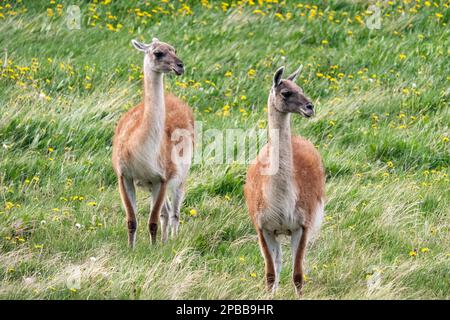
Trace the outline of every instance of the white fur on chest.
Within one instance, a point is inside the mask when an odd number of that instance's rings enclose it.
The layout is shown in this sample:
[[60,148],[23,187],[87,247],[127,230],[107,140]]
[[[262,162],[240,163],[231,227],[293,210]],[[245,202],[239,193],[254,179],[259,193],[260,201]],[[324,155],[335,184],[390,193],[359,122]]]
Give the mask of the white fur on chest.
[[148,141],[139,149],[135,152],[133,161],[131,163],[133,175],[133,178],[142,182],[143,183],[153,182],[161,179],[164,175],[164,171],[162,163],[161,164],[160,154],[157,150],[160,148],[159,144],[155,141]]
[[296,208],[297,198],[297,190],[292,179],[287,178],[287,179],[276,182],[271,185],[267,185],[264,192],[267,203],[267,207],[259,214],[259,221],[260,227],[276,234],[289,234],[301,227],[303,220],[303,216],[301,212],[296,212],[299,210]]

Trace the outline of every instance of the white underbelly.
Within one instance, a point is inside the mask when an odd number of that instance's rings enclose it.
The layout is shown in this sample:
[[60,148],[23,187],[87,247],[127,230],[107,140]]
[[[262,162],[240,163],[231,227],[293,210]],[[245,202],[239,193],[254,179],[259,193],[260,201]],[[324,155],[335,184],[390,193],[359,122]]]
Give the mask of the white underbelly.
[[299,210],[294,207],[289,206],[284,208],[284,211],[282,207],[274,208],[268,208],[260,212],[258,220],[261,228],[274,233],[275,234],[281,234],[290,235],[293,231],[298,230],[302,226],[304,221],[302,212],[297,211]]
[[161,180],[164,176],[164,170],[159,160],[155,155],[147,154],[142,152],[132,156],[129,162],[123,163],[122,171],[125,175],[130,177],[137,183],[144,186]]

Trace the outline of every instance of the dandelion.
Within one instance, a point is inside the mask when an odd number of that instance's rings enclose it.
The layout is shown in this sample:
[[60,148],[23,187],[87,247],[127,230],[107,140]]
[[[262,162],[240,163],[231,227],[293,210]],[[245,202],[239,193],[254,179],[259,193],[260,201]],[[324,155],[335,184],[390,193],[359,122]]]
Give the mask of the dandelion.
[[393,168],[394,166],[393,162],[392,161],[388,161],[387,164],[388,168]]
[[15,206],[13,202],[7,201],[5,205],[5,209],[6,211],[11,210]]
[[190,216],[197,216],[198,213],[196,209],[191,209],[189,212]]
[[275,16],[281,20],[284,20],[284,16],[280,13],[276,13]]
[[417,256],[417,252],[414,250],[415,251],[410,251],[409,254],[409,256],[413,257]]
[[70,288],[69,291],[73,293],[76,293],[77,291],[77,289],[75,288]]
[[33,246],[35,247],[33,248],[38,249],[42,249],[43,248],[43,244],[37,244]]
[[250,276],[254,278],[256,278],[257,274],[253,272],[254,273],[250,273]]
[[87,205],[90,206],[94,207],[97,206],[97,203],[93,201],[89,202],[88,201]]
[[423,249],[422,247],[420,251],[423,253],[429,252],[431,250],[429,248],[425,247],[423,247]]
[[226,77],[230,77],[234,74],[230,71],[227,71],[224,76]]
[[399,59],[402,60],[406,59],[406,55],[404,53],[400,53],[402,54],[399,54]]
[[327,45],[329,43],[328,40],[325,39],[321,41],[322,46],[323,45]]

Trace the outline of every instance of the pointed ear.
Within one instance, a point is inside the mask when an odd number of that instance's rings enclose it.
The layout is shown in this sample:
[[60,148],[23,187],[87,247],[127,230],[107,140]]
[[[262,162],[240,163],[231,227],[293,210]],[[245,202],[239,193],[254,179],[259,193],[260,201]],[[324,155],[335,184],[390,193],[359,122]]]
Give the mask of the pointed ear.
[[148,50],[149,46],[134,39],[131,42],[135,49],[139,50],[137,51],[146,52]]
[[273,79],[273,87],[277,87],[280,83],[282,75],[284,71],[285,66],[281,66],[275,73]]
[[300,67],[286,79],[293,81],[295,81],[296,80],[298,76],[301,72],[303,68],[303,65],[300,65]]
[[158,38],[154,37],[152,40],[152,42],[160,42]]

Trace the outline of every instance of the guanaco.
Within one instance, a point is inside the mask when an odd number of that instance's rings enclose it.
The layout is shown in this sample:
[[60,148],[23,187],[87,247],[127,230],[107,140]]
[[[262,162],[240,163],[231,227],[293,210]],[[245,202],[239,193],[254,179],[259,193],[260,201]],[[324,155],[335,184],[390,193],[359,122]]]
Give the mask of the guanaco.
[[134,247],[136,240],[137,221],[136,216],[137,211],[135,185],[144,187],[152,193],[152,204],[148,225],[151,241],[156,244],[156,238],[159,218],[161,223],[161,237],[163,242],[167,240],[170,226],[171,235],[175,236],[178,231],[181,207],[184,195],[184,186],[191,163],[194,134],[194,121],[192,111],[186,104],[176,97],[170,94],[164,94],[163,77],[165,73],[174,73],[179,76],[184,73],[184,64],[177,56],[173,46],[154,38],[150,44],[145,44],[132,39],[133,48],[144,53],[143,71],[144,75],[144,93],[143,102],[125,113],[118,122],[113,141],[113,148],[112,161],[114,170],[118,178],[119,191],[126,214],[128,230],[128,242],[130,247]]
[[244,191],[249,214],[257,231],[260,249],[265,260],[265,274],[267,289],[273,293],[278,289],[282,264],[282,255],[279,235],[286,235],[291,237],[291,247],[293,259],[293,280],[297,295],[301,296],[304,279],[304,260],[308,242],[313,234],[319,229],[324,213],[325,191],[325,179],[321,156],[312,143],[302,137],[291,136],[290,113],[297,113],[307,118],[314,116],[314,108],[310,99],[305,96],[301,88],[294,82],[301,71],[301,67],[286,79],[281,79],[285,67],[281,67],[275,72],[268,100],[268,142],[261,150],[254,162],[248,169]]

